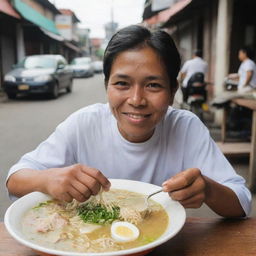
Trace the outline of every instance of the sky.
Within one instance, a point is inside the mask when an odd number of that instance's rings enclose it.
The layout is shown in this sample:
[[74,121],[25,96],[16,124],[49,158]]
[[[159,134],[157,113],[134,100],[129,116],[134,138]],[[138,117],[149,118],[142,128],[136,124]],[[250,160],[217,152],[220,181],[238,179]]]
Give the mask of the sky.
[[49,0],[58,8],[65,8],[70,9],[73,11],[80,21],[80,23],[78,23],[78,27],[91,29],[90,37],[105,37],[104,23],[111,21],[111,5],[113,8],[113,17],[114,21],[118,23],[120,28],[124,27],[131,24],[135,24],[141,22],[142,18],[143,9],[145,0]]

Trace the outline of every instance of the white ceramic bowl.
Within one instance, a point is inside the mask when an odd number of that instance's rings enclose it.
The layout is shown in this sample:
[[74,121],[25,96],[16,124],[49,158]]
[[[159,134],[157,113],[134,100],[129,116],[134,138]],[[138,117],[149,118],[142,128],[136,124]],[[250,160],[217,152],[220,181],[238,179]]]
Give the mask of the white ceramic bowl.
[[[39,192],[34,192],[24,196],[13,203],[6,211],[4,221],[6,227],[11,236],[24,245],[33,249],[40,253],[42,255],[80,256],[115,256],[126,255],[141,256],[149,253],[152,249],[174,237],[178,233],[185,223],[186,215],[185,211],[182,205],[175,201],[171,200],[167,193],[162,192],[152,197],[152,199],[161,204],[169,215],[169,224],[164,234],[154,241],[146,245],[130,249],[112,252],[100,253],[78,253],[76,252],[72,253],[48,248],[38,245],[26,239],[21,230],[21,220],[25,212],[39,203],[50,199],[49,196]],[[121,189],[145,194],[149,194],[158,190],[161,187],[154,185],[137,181],[117,179],[111,179],[112,188]]]

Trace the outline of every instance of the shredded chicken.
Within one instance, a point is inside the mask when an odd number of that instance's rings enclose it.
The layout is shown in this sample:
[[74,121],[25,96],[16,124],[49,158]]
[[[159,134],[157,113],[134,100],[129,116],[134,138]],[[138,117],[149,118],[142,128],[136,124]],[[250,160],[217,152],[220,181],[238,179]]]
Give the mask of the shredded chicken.
[[120,210],[120,216],[122,220],[132,223],[136,225],[143,220],[142,216],[140,212],[132,208],[122,207]]

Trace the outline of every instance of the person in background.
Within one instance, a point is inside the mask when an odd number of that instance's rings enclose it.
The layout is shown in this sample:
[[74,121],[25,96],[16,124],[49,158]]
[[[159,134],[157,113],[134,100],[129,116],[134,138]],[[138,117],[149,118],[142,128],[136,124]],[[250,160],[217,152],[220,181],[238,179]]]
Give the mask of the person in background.
[[239,68],[238,73],[239,79],[238,88],[238,92],[247,92],[251,91],[256,88],[256,67],[255,63],[251,58],[253,57],[252,50],[248,47],[243,47],[239,49],[238,57],[241,62],[242,62]]
[[202,51],[200,50],[195,50],[193,54],[193,56],[191,60],[187,60],[182,67],[180,72],[179,79],[181,83],[181,88],[183,95],[183,102],[187,102],[188,94],[188,82],[192,75],[199,72],[204,74],[204,76],[207,72],[208,68],[208,64],[202,58]]
[[24,155],[10,170],[6,182],[10,194],[18,197],[34,191],[38,191],[48,194],[60,200],[70,201],[75,199],[81,202],[98,193],[101,188],[108,190],[111,186],[109,178],[130,179],[151,183],[162,186],[163,190],[174,200],[178,201],[186,208],[198,208],[204,203],[219,215],[227,217],[241,217],[248,216],[251,206],[251,195],[245,184],[245,180],[237,174],[210,136],[209,131],[199,119],[191,112],[184,110],[176,109],[171,106],[178,87],[177,76],[180,69],[180,56],[170,35],[163,31],[150,32],[147,28],[137,25],[133,25],[122,29],[115,34],[110,41],[105,51],[103,69],[108,100],[107,104],[94,104],[81,109],[71,115],[57,127],[55,131],[33,151]]

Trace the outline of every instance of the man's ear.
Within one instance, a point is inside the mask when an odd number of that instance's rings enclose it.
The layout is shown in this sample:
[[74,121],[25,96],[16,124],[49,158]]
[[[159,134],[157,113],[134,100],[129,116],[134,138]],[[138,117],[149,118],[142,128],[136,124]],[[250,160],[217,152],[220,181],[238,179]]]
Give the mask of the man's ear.
[[176,92],[177,92],[179,85],[177,78],[175,81],[176,82],[170,85],[171,87],[171,95],[169,105],[172,106]]

